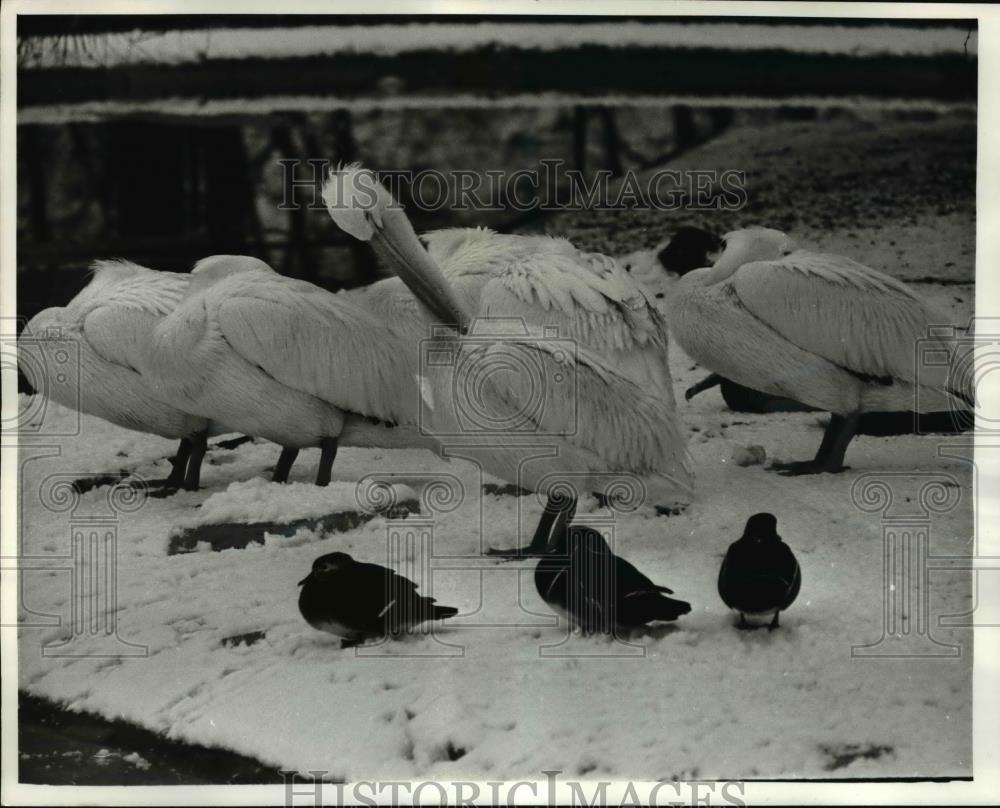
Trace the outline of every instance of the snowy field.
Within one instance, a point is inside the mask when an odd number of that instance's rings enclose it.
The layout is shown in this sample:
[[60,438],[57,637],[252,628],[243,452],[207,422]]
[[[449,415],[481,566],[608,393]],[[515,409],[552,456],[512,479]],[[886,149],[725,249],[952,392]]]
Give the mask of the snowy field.
[[[341,450],[328,490],[310,485],[319,453],[303,451],[288,487],[267,482],[278,449],[264,442],[211,451],[203,473],[203,491],[147,501],[117,517],[117,633],[143,656],[91,658],[43,655],[43,648],[68,638],[72,594],[67,560],[71,531],[110,514],[106,486],[67,499],[53,483],[99,472],[165,477],[171,442],[127,431],[21,395],[21,410],[37,433],[21,450],[21,519],[25,567],[20,621],[19,670],[21,689],[75,708],[133,722],[176,739],[231,749],[285,769],[328,771],[331,778],[541,778],[544,768],[583,778],[699,778],[963,776],[971,775],[971,631],[937,626],[938,616],[963,614],[972,604],[968,573],[933,572],[929,596],[933,636],[940,643],[961,645],[961,656],[931,659],[852,658],[852,646],[876,643],[883,634],[882,512],[865,512],[852,502],[852,484],[864,472],[907,473],[889,480],[897,509],[916,508],[919,488],[934,474],[959,503],[930,520],[932,554],[969,554],[972,529],[970,474],[965,462],[937,455],[946,436],[858,437],[849,449],[847,474],[789,479],[729,462],[736,447],[760,443],[772,460],[811,457],[820,439],[821,414],[747,415],[726,410],[716,389],[681,407],[697,477],[697,497],[682,514],[660,515],[650,506],[614,516],[592,500],[581,502],[577,523],[613,526],[617,551],[692,605],[692,613],[628,646],[566,634],[534,591],[531,561],[500,563],[481,556],[483,546],[513,546],[540,514],[540,502],[480,473],[472,463],[416,451]],[[392,563],[425,568],[422,588],[461,613],[428,636],[362,650],[341,650],[336,639],[310,629],[297,612],[297,584],[318,555],[340,549],[362,560],[385,563],[388,534],[408,526],[433,536],[429,555],[406,553]],[[739,632],[714,589],[721,557],[750,514],[766,510],[777,514],[779,531],[797,553],[803,570],[803,591],[776,631]],[[373,473],[396,475],[397,519],[366,513],[358,502],[358,481]],[[971,286],[921,284],[917,289],[964,324],[972,308]],[[705,373],[674,348],[671,358],[677,395]],[[454,501],[436,496],[431,480],[461,483]],[[108,638],[86,638],[71,648],[95,651]],[[45,615],[62,615],[63,626],[38,627]],[[247,546],[215,551],[228,537]],[[239,522],[269,523],[258,531]]]

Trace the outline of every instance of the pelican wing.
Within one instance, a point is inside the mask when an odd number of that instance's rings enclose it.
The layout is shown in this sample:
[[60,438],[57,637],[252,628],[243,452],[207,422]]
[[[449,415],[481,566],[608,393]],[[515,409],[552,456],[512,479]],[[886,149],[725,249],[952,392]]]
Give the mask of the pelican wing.
[[469,271],[478,272],[495,271],[514,260],[543,253],[561,253],[572,255],[578,251],[567,239],[544,235],[523,235],[501,234],[487,227],[470,228],[449,228],[426,232],[420,237],[431,257],[449,274],[459,274]]
[[412,370],[417,361],[407,361],[406,350],[418,350],[416,346],[398,344],[381,322],[343,297],[326,291],[306,282],[277,276],[235,277],[232,282],[217,284],[205,298],[212,319],[229,345],[240,355],[286,386],[315,396],[344,410],[394,421],[411,421],[416,401]]
[[520,318],[527,324],[554,327],[559,337],[574,339],[598,351],[631,349],[653,343],[666,344],[665,325],[639,285],[610,256],[579,251],[564,238],[499,234],[484,228],[462,228],[430,232],[423,236],[429,253],[464,297],[472,301],[476,314],[481,317]]
[[115,305],[96,306],[81,321],[82,335],[102,359],[141,373],[149,345],[149,338],[161,316],[147,311]]
[[916,360],[917,340],[926,337],[928,325],[947,323],[899,281],[844,257],[799,251],[777,261],[749,263],[740,268],[728,282],[729,289],[753,316],[794,344],[852,372],[878,378],[889,377],[911,382],[916,380]]
[[573,251],[534,254],[512,262],[482,287],[480,315],[490,317],[519,317],[529,324],[554,327],[559,338],[573,339],[595,350],[627,350],[652,344],[666,345],[665,325],[640,288],[607,256]]
[[176,273],[159,272],[122,260],[100,260],[92,264],[92,280],[69,304],[66,311],[76,317],[83,336],[102,359],[137,371],[142,366],[143,356],[155,324],[178,305],[189,285],[190,276]]
[[607,471],[628,470],[641,475],[656,474],[670,480],[677,487],[689,492],[691,483],[685,437],[671,402],[649,392],[617,372],[606,362],[581,348],[572,356],[567,355],[565,342],[540,339],[529,341],[499,341],[469,348],[463,362],[466,375],[458,375],[453,390],[470,398],[458,404],[467,411],[486,409],[493,424],[505,424],[514,431],[525,431],[543,436],[556,436],[597,455]]
[[68,308],[81,314],[100,306],[114,305],[130,309],[136,309],[162,316],[173,310],[184,296],[190,282],[190,275],[152,270],[125,260],[112,259],[95,261],[91,266],[92,277],[87,286],[71,301]]

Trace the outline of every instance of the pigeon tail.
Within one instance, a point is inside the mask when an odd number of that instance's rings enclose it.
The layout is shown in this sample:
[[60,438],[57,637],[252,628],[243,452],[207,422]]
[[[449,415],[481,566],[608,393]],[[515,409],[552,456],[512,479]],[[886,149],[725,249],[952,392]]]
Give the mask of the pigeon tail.
[[453,607],[434,605],[431,612],[430,618],[436,620],[449,618],[458,614],[459,610]]
[[651,619],[666,621],[674,620],[683,615],[691,612],[691,606],[687,602],[666,597],[660,597],[650,604]]

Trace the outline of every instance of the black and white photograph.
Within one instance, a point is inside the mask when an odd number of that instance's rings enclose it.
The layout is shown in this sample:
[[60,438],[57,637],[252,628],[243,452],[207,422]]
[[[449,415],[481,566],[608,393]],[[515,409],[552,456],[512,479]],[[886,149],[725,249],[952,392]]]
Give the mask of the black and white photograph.
[[1000,152],[995,81],[1000,16],[985,6],[857,3],[403,4],[78,3],[13,1],[3,8],[2,194],[3,804],[399,804],[744,805],[759,801],[989,803],[999,616],[995,438],[1000,302],[991,279]]

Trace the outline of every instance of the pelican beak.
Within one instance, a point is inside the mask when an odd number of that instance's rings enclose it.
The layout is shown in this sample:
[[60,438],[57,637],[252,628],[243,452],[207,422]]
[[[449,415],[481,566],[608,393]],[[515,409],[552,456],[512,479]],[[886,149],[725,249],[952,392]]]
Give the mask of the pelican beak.
[[463,335],[469,332],[469,320],[445,275],[421,244],[403,211],[399,208],[389,207],[382,212],[380,223],[376,224],[373,237],[395,265],[395,271],[418,300],[422,302],[441,323],[454,327]]

